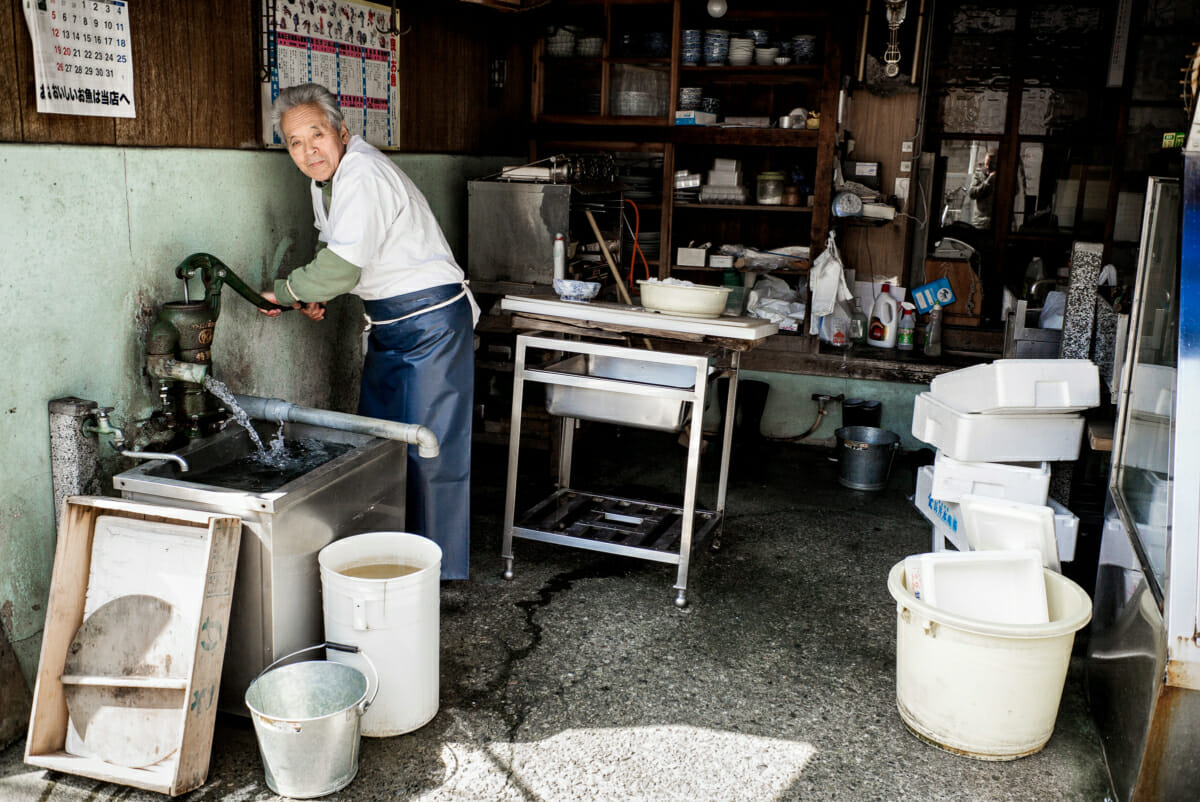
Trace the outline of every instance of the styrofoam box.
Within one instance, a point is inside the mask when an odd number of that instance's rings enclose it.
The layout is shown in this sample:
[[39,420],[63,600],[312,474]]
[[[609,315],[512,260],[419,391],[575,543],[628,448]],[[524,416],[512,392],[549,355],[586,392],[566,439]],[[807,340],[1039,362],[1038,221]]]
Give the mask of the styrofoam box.
[[973,551],[1038,549],[1041,553],[1044,566],[1056,572],[1061,572],[1054,527],[1054,511],[1048,506],[1031,505],[980,496],[966,495],[960,501],[962,529]]
[[[947,545],[959,551],[970,551],[970,545],[962,528],[955,528],[939,518],[929,504],[938,505],[955,524],[960,520],[961,512],[958,504],[954,502],[945,502],[930,498],[926,492],[925,498],[926,506],[917,505],[919,509],[931,523],[931,551],[938,552],[946,550]],[[1079,518],[1054,499],[1048,499],[1047,504],[1054,512],[1054,533],[1060,563],[1074,561],[1078,536]],[[928,465],[920,470],[930,470]]]
[[957,460],[940,451],[936,455],[931,495],[938,500],[956,502],[965,494],[982,495],[1040,505],[1046,503],[1050,479],[1050,466],[1045,462],[1024,464],[1020,463],[977,462]]
[[907,585],[916,597],[946,612],[982,621],[1018,624],[1048,624],[1049,617],[1040,552],[1034,549],[1024,550],[961,552],[947,552],[913,555],[905,559]]
[[1077,414],[1034,414],[988,415],[962,412],[943,403],[929,391],[918,395],[914,401],[912,432],[913,436],[945,452],[954,459],[981,462],[1031,462],[1065,460],[1072,461],[1078,457],[1084,426],[1083,417]]
[[[917,480],[914,498],[914,504],[921,513],[936,526],[943,526],[949,533],[950,538],[957,546],[961,535],[959,503],[947,502],[933,498],[931,493],[934,474],[934,466],[926,465],[920,467],[917,472]],[[966,546],[962,544],[961,549],[965,550]]]
[[980,364],[939,375],[931,381],[930,392],[946,404],[964,412],[991,414],[1012,414],[1038,412],[1072,412],[1099,406],[1099,375],[1097,366],[1088,359],[1001,359],[988,364]]

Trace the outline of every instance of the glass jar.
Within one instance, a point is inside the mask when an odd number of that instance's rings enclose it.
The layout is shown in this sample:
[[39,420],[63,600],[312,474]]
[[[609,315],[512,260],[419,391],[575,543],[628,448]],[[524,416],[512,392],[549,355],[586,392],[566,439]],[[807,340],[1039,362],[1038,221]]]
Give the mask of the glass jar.
[[757,177],[757,203],[763,205],[781,205],[783,201],[784,177],[782,172],[760,172]]

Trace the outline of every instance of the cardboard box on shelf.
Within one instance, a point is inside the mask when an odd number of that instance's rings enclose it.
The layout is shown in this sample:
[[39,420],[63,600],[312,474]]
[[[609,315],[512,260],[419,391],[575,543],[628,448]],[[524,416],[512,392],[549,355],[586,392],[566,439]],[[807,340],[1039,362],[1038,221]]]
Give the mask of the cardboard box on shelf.
[[692,125],[696,126],[715,125],[717,121],[717,115],[713,113],[696,110],[681,110],[675,112],[675,125]]

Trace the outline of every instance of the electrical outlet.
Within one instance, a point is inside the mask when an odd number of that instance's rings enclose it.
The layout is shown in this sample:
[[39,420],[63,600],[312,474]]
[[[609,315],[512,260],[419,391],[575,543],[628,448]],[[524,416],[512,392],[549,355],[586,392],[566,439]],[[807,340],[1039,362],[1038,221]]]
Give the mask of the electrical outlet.
[[906,140],[901,142],[901,154],[909,154],[913,153],[914,149],[914,143],[910,140]]
[[910,173],[912,164],[910,159],[902,159],[899,164],[900,172],[905,173]]
[[894,184],[894,194],[898,200],[902,203],[906,201],[910,185],[910,179],[908,178],[896,177]]

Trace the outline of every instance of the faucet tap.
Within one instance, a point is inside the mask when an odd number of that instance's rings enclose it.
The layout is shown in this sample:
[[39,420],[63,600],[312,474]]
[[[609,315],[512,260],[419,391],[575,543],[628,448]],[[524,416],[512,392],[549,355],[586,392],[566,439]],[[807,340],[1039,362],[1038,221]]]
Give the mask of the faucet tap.
[[99,407],[94,411],[95,422],[89,421],[83,424],[83,431],[88,434],[92,434],[97,436],[104,435],[111,435],[111,446],[119,452],[125,445],[125,438],[121,429],[112,425],[109,419],[109,414],[113,411],[113,407]]

